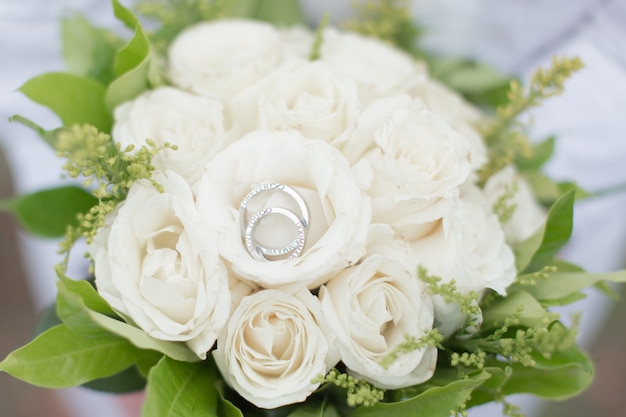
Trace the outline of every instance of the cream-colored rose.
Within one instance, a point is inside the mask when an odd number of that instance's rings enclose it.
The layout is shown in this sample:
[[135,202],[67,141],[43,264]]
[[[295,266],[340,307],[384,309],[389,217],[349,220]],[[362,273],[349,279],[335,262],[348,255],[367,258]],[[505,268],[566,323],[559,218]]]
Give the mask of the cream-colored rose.
[[365,153],[363,159],[357,164],[356,169],[362,182],[368,183],[364,178],[370,178],[368,193],[373,199],[373,222],[390,224],[409,241],[417,239],[430,231],[433,222],[444,216],[451,207],[451,200],[459,195],[459,188],[467,179],[471,171],[469,141],[440,116],[426,107],[422,100],[402,95],[375,102],[364,111],[359,120],[359,126],[345,148],[345,152],[353,156]]
[[135,99],[118,106],[114,111],[115,122],[112,132],[112,138],[124,148],[132,144],[137,150],[146,145],[146,140],[150,138],[158,147],[169,143],[177,146],[178,150],[164,149],[153,158],[153,163],[157,170],[172,170],[183,176],[191,183],[199,178],[208,160],[219,150],[224,147],[227,140],[224,127],[223,107],[220,101],[195,95],[170,87],[163,87],[144,93]]
[[[195,186],[198,204],[210,225],[220,235],[219,250],[236,274],[262,287],[268,288],[317,286],[342,269],[357,262],[365,252],[367,232],[371,217],[370,201],[359,187],[347,162],[338,151],[325,141],[304,139],[297,131],[279,132],[255,131],[226,148],[211,161],[204,176]],[[256,260],[249,252],[243,238],[239,213],[240,205],[246,196],[259,185],[277,183],[292,187],[307,204],[310,219],[304,247],[299,256],[292,259]],[[271,214],[259,221],[254,233],[255,241],[268,248],[286,247],[298,237],[297,224],[282,215]],[[249,217],[243,221],[245,229],[251,217],[269,208],[285,208],[300,216],[300,209],[292,197],[280,191],[268,191],[258,195],[248,206]]]
[[366,104],[376,99],[408,91],[415,84],[426,78],[426,68],[407,54],[377,39],[347,32],[340,32],[330,27],[324,33],[324,41],[321,48],[321,60],[328,62],[334,68],[357,81],[361,100]]
[[269,409],[304,401],[320,384],[312,382],[317,376],[326,374],[339,360],[332,343],[332,334],[328,333],[318,300],[305,289],[292,295],[278,290],[263,290],[243,299],[229,321],[228,325],[219,337],[213,356],[223,377],[240,395],[258,407]]
[[486,205],[476,203],[465,198],[460,198],[449,213],[444,217],[430,234],[412,243],[412,247],[416,250],[418,256],[430,274],[441,277],[445,283],[455,279],[458,289],[462,292],[476,291],[480,293],[484,288],[490,288],[501,294],[505,294],[507,288],[513,281],[516,275],[514,254],[504,239],[504,233],[498,219]]
[[355,84],[353,80],[339,74],[324,62],[297,61],[281,69],[272,82],[267,85],[259,100],[259,128],[275,131],[296,130],[308,139],[322,139],[336,146],[341,146],[354,126],[359,112],[359,103]]
[[95,265],[96,284],[99,292],[117,311],[128,317],[149,335],[157,339],[184,342],[201,358],[205,358],[229,317],[230,299],[227,271],[219,257],[215,246],[215,237],[197,209],[190,187],[182,177],[171,171],[164,172],[154,171],[153,179],[163,187],[162,193],[148,180],[139,180],[132,186],[126,199],[107,220],[107,225],[100,230],[89,250]]
[[221,20],[210,22],[199,23],[186,29],[174,39],[169,49],[169,76],[172,83],[179,87],[198,94],[226,100],[264,77],[281,63],[281,51],[280,36],[277,30],[271,25],[257,21],[237,20]]
[[460,95],[455,91],[440,83],[435,80],[428,79],[416,84],[409,93],[414,97],[422,99],[431,110],[439,115],[454,128],[469,140],[470,146],[470,158],[472,163],[472,167],[476,170],[483,166],[487,161],[487,148],[483,139],[474,127],[480,121],[481,115],[480,110],[469,103]]
[[512,216],[503,223],[503,228],[507,241],[512,244],[518,243],[529,237],[539,229],[546,219],[546,212],[539,204],[534,196],[528,183],[517,171],[514,166],[509,165],[489,178],[483,190],[485,197],[492,208],[503,197],[504,204],[514,209]]
[[407,336],[418,339],[432,329],[434,316],[432,302],[424,287],[416,277],[417,265],[410,263],[403,257],[401,247],[397,252],[386,255],[376,253],[369,255],[358,265],[346,269],[320,289],[320,301],[333,333],[337,336],[341,358],[351,374],[369,381],[378,387],[392,389],[418,384],[430,378],[435,370],[437,354],[436,347],[428,347],[401,354],[390,363],[385,363]]

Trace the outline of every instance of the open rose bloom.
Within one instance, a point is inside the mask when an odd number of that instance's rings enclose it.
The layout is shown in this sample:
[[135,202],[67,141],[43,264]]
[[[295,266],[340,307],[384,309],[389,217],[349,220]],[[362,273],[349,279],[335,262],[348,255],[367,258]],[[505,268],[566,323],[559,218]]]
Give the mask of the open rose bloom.
[[[408,41],[413,21],[400,2],[359,2],[351,33],[321,24],[315,32],[302,26],[283,27],[262,21],[283,22],[296,0],[210,1],[144,0],[145,14],[160,21],[149,32],[131,10],[113,0],[115,14],[134,34],[127,44],[113,32],[90,27],[80,16],[66,22],[65,50],[73,72],[42,74],[27,82],[19,91],[58,114],[64,125],[48,132],[21,115],[14,119],[36,130],[67,162],[64,167],[70,177],[85,177],[84,187],[66,186],[0,202],[0,210],[11,210],[41,235],[52,233],[48,213],[67,230],[61,249],[68,257],[75,242],[85,237],[95,283],[66,277],[67,261],[59,265],[56,312],[60,322],[0,362],[0,371],[42,387],[59,388],[84,385],[115,392],[146,391],[142,417],[287,416],[364,417],[464,415],[468,408],[521,392],[560,400],[578,394],[592,383],[593,362],[576,344],[576,326],[566,324],[552,308],[579,301],[588,287],[609,281],[626,283],[626,271],[590,274],[558,257],[572,233],[574,201],[585,194],[571,184],[555,182],[541,172],[555,147],[552,139],[534,145],[527,136],[524,112],[563,89],[563,81],[583,65],[579,59],[555,58],[551,68],[539,69],[526,88],[473,63],[430,56],[432,74]],[[401,32],[388,43],[359,33],[385,34],[396,26]],[[475,102],[500,107],[493,113],[473,105],[444,81]]]

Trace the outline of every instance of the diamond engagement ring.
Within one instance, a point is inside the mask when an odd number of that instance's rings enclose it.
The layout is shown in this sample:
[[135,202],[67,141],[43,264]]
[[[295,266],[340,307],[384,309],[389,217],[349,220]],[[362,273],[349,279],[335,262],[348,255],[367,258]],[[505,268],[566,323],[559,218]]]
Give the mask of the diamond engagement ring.
[[[240,221],[240,227],[242,238],[249,253],[254,259],[264,261],[271,261],[273,257],[278,257],[288,255],[287,259],[292,259],[298,257],[301,253],[304,247],[306,239],[306,234],[309,224],[309,213],[307,204],[300,194],[293,187],[278,183],[267,183],[256,187],[245,196],[240,205],[239,211]],[[262,219],[271,215],[279,215],[285,217],[294,224],[296,232],[296,236],[290,243],[285,246],[277,248],[268,248],[259,244],[255,237],[255,231],[257,226]],[[297,204],[299,215],[286,208],[280,207],[267,207],[248,218],[248,206],[251,200],[259,194],[264,192],[281,192],[287,194]]]

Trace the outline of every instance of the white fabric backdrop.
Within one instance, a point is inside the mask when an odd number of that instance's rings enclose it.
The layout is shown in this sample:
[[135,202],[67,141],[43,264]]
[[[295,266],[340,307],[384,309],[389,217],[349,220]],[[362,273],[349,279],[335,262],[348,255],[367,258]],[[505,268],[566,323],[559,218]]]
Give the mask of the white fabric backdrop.
[[[475,58],[526,78],[537,65],[548,63],[551,54],[580,55],[588,66],[568,83],[566,93],[534,112],[534,135],[538,140],[554,133],[558,139],[556,153],[548,168],[550,174],[559,179],[573,179],[588,190],[597,190],[626,182],[626,170],[622,167],[626,156],[626,124],[623,120],[626,104],[626,0],[413,0],[413,7],[417,20],[427,29],[423,44],[432,51]],[[60,183],[60,162],[46,146],[25,127],[7,122],[7,118],[14,113],[22,114],[49,128],[57,126],[56,118],[46,110],[31,103],[14,90],[31,77],[44,72],[63,69],[59,33],[59,16],[77,10],[87,14],[94,23],[110,26],[115,25],[108,0],[0,0],[0,54],[3,58],[0,71],[0,143],[8,153],[17,191],[26,192]],[[626,192],[577,204],[574,236],[565,253],[568,258],[592,271],[608,271],[624,267],[626,250]],[[54,298],[55,282],[52,265],[58,261],[55,242],[37,240],[24,235],[21,239],[23,252],[30,259],[25,263],[36,305],[43,307]],[[89,394],[83,390],[69,390],[65,394],[78,416],[102,417],[124,415],[108,397]],[[607,301],[593,293],[585,303],[576,305],[574,310],[585,310],[582,332],[586,346],[593,340],[594,332],[604,314]],[[326,10],[336,18],[346,16],[350,11],[347,0],[310,0],[301,2],[310,22],[317,22]],[[499,415],[499,408],[490,406],[471,412],[474,416]],[[524,409],[530,417],[537,403],[523,398]],[[74,267],[79,269],[85,266],[79,262]]]

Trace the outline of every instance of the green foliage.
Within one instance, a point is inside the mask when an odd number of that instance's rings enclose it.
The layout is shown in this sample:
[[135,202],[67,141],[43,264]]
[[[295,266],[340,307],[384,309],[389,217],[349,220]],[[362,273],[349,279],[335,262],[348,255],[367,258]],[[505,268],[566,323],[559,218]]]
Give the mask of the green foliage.
[[514,249],[516,260],[516,267],[519,272],[533,272],[541,269],[546,265],[550,264],[559,251],[571,236],[573,223],[573,207],[575,195],[575,191],[570,191],[561,196],[553,205],[548,212],[546,222],[543,227],[534,234],[524,241],[518,244]]
[[507,93],[512,78],[501,74],[489,66],[466,59],[434,56],[422,54],[428,66],[430,76],[440,81],[461,94],[472,103],[490,108],[496,108],[507,103]]
[[[106,95],[106,104],[110,110],[126,101],[131,100],[147,89],[150,85],[150,79],[149,77],[152,63],[150,44],[141,26],[137,25],[134,36],[125,47],[118,51],[115,59],[114,68],[116,77],[107,88]],[[161,80],[155,80],[156,83]]]
[[72,332],[66,325],[58,325],[46,331],[30,343],[10,354],[5,360],[0,363],[0,370],[33,385],[50,388],[66,388],[78,385],[94,379],[113,375],[131,366],[141,354],[140,350],[133,346],[126,340],[103,331],[97,334],[86,335]]
[[329,19],[330,19],[327,13],[323,18],[315,32],[314,40],[311,53],[309,59],[312,61],[318,60],[320,57],[320,51],[324,40],[323,36],[326,29],[329,23]]
[[356,17],[348,21],[343,25],[345,29],[351,31],[367,36],[374,37],[396,46],[412,54],[418,53],[416,46],[416,39],[421,30],[414,24],[411,14],[408,0],[382,0],[378,1],[368,0],[352,3],[356,13]]
[[0,210],[8,211],[16,217],[23,228],[30,233],[39,236],[52,238],[61,237],[65,234],[67,226],[74,227],[78,226],[77,214],[86,212],[97,203],[97,199],[81,188],[74,186],[61,187],[38,191],[30,194],[15,197],[8,200],[0,201]]
[[160,54],[164,54],[171,41],[184,29],[197,23],[223,18],[244,18],[260,20],[278,25],[287,26],[305,23],[299,4],[296,0],[142,0],[135,6],[139,13],[148,18],[157,22],[158,29],[149,35],[156,50]]
[[405,417],[425,416],[432,417],[448,417],[465,409],[465,405],[472,391],[489,379],[490,375],[485,372],[478,372],[467,376],[465,379],[457,379],[442,386],[434,386],[427,389],[423,392],[407,399],[402,399],[392,402],[380,402],[371,407],[360,407],[350,414],[353,417],[379,417],[384,416]]
[[62,18],[62,38],[63,52],[68,71],[74,74],[95,79],[105,85],[109,84],[114,78],[112,62],[117,51],[122,45],[122,40],[110,31],[93,27],[84,16],[78,14]]
[[539,105],[546,99],[562,93],[565,81],[576,71],[582,68],[582,61],[577,58],[558,58],[554,57],[551,68],[545,69],[539,68],[532,77],[527,90],[525,90],[517,80],[511,81],[508,96],[508,104],[498,107],[496,117],[481,126],[481,132],[489,148],[489,160],[481,169],[479,173],[481,185],[485,183],[489,177],[516,160],[519,154],[526,158],[530,158],[532,154],[532,147],[526,135],[524,126],[517,121],[518,116],[530,109]]
[[514,182],[505,186],[504,193],[500,195],[492,207],[493,212],[498,216],[499,221],[503,224],[509,221],[513,216],[516,209],[516,204],[512,202],[518,190],[518,184],[516,180]]
[[370,407],[382,400],[384,396],[384,391],[377,388],[370,384],[366,381],[361,379],[357,379],[344,373],[340,373],[337,369],[333,369],[325,376],[321,375],[312,382],[323,384],[330,384],[343,389],[346,391],[347,406],[354,407],[361,405],[365,407]]
[[196,364],[176,361],[164,356],[159,363],[149,371],[145,402],[142,412],[143,417],[170,417],[183,416],[206,417],[218,417],[218,395],[214,385],[217,375],[217,371],[214,365],[209,361]]
[[385,368],[391,365],[400,355],[408,353],[428,347],[437,347],[442,348],[441,344],[444,338],[437,329],[433,329],[420,338],[419,339],[405,334],[405,341],[397,346],[393,351],[382,359],[380,363]]
[[[132,145],[124,149],[112,141],[110,135],[98,131],[95,127],[87,125],[81,126],[76,125],[58,134],[56,145],[57,154],[68,161],[63,167],[72,179],[81,176],[85,178],[84,185],[89,186],[95,182],[98,186],[91,192],[98,200],[98,204],[92,206],[89,212],[78,216],[78,227],[69,229],[66,235],[66,241],[62,249],[66,253],[75,240],[82,236],[90,243],[97,232],[105,223],[105,216],[114,210],[117,203],[123,200],[134,182],[140,179],[150,179],[154,168],[151,164],[152,157],[163,148],[155,146],[152,141],[148,140],[145,146],[136,151]],[[160,185],[154,182],[155,188],[160,189]],[[168,143],[163,147],[172,147]]]
[[478,316],[482,313],[477,303],[479,296],[477,293],[473,291],[466,295],[459,292],[456,287],[456,283],[453,279],[450,283],[441,284],[442,279],[440,277],[429,275],[427,271],[423,266],[418,266],[418,276],[420,280],[427,284],[428,288],[430,294],[441,296],[446,303],[450,303],[459,304],[461,313],[471,316]]
[[105,87],[97,81],[91,78],[65,73],[48,73],[33,78],[26,82],[19,90],[26,95],[29,99],[50,109],[60,118],[64,126],[70,126],[74,124],[90,124],[102,131],[109,131],[112,124],[112,116],[105,104]]
[[[121,320],[111,309],[92,286],[87,281],[73,281],[59,273],[57,304],[57,313],[66,326],[79,333],[90,334],[105,332],[123,338],[139,349],[161,353],[157,356],[166,355],[176,360],[188,362],[198,362],[198,357],[182,343],[154,339],[138,328]],[[148,359],[153,358],[155,354],[151,354]]]

